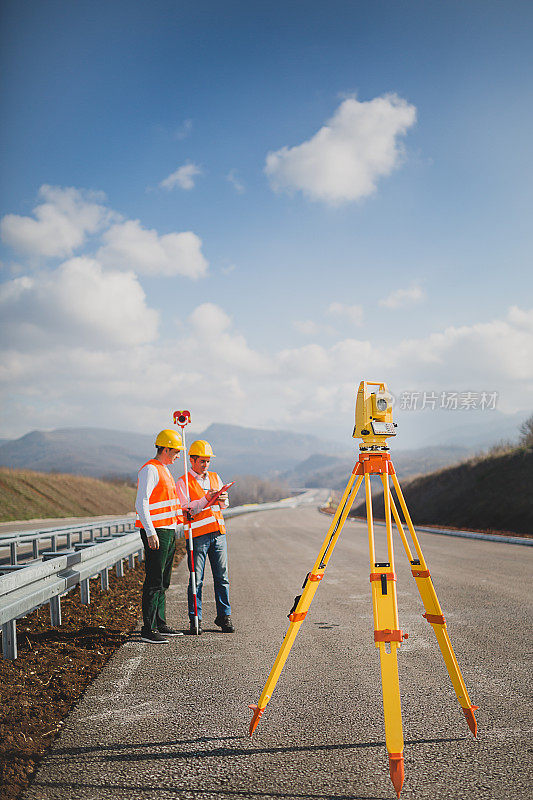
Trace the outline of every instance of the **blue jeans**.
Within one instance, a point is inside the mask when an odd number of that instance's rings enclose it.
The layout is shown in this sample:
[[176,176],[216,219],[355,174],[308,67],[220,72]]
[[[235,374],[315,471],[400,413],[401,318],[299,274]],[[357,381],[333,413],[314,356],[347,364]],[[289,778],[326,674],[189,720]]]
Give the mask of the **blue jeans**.
[[[232,614],[229,599],[229,587],[228,564],[226,534],[216,535],[208,533],[203,535],[193,538],[193,550],[196,581],[198,618],[202,619],[202,592],[206,558],[209,558],[213,577],[217,616],[224,616]],[[194,605],[191,581],[189,579],[188,594],[188,608],[190,620],[194,619]]]

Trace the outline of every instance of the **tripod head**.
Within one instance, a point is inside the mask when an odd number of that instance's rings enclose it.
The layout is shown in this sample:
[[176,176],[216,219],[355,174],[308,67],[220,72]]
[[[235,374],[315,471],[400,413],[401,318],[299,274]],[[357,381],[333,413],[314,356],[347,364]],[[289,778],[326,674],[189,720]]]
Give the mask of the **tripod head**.
[[[353,438],[362,438],[363,442],[359,446],[360,450],[368,450],[389,451],[386,439],[396,435],[396,425],[393,421],[392,412],[392,397],[388,390],[386,383],[380,382],[361,381],[357,395]],[[369,387],[380,387],[372,392]]]

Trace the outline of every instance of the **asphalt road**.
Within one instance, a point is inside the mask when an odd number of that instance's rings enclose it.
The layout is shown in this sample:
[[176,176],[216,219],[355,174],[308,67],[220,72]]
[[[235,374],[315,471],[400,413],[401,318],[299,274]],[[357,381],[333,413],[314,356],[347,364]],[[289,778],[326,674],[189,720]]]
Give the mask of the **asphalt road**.
[[[249,705],[258,699],[288,624],[286,617],[323,540],[330,519],[311,507],[246,515],[228,520],[233,614],[237,633],[222,635],[211,623],[215,615],[211,581],[204,586],[204,634],[200,637],[179,637],[164,646],[144,645],[134,637],[112,659],[71,715],[25,796],[26,800],[177,800],[387,800],[396,796],[389,778],[382,714],[379,656],[374,646],[366,530],[361,523],[347,523],[268,707],[252,740],[248,739]],[[506,544],[421,534],[421,542],[448,624],[450,635],[473,703],[478,705],[478,739],[472,738],[452,688],[430,626],[420,617],[423,610],[399,539],[396,548],[400,626],[411,635],[399,651],[405,741],[405,778],[402,799],[532,798],[531,785],[531,550]],[[170,623],[186,625],[186,564],[180,564],[169,592]],[[383,557],[383,529],[377,529],[377,555]]]

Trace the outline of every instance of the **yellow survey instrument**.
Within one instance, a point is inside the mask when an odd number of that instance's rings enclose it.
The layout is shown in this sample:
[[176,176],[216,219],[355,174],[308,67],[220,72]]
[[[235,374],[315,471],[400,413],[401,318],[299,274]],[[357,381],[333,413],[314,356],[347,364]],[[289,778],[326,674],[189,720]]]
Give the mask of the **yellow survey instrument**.
[[[362,482],[365,486],[371,588],[374,623],[374,640],[380,656],[386,745],[389,756],[390,777],[399,798],[404,780],[403,732],[397,659],[398,649],[407,635],[400,629],[397,602],[392,526],[394,519],[425,609],[424,617],[433,628],[457,697],[472,733],[477,736],[477,725],[474,712],[478,707],[472,705],[450,641],[444,617],[388,451],[386,439],[396,434],[392,417],[392,399],[385,384],[361,381],[357,396],[354,436],[362,438],[360,453],[311,572],[306,577],[301,592],[288,615],[290,624],[258,703],[248,706],[254,713],[248,730],[252,736],[270,699],[300,627],[306,615]],[[370,475],[378,475],[383,485],[385,512],[387,561],[376,561]],[[389,477],[395,490],[398,503],[404,518],[403,524],[393,496]],[[380,387],[372,393],[369,386]],[[403,528],[405,523],[411,540]]]

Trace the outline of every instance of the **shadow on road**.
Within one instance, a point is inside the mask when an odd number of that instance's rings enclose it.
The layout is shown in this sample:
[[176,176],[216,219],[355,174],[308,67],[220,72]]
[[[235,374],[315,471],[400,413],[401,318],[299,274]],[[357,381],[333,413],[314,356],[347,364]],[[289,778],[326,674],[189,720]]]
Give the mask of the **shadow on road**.
[[[159,748],[178,748],[184,745],[202,744],[212,741],[231,740],[248,741],[248,736],[215,737],[202,737],[191,739],[153,743],[107,745],[81,748],[66,748],[53,751],[53,755],[67,755],[78,756],[85,753],[101,753],[103,761],[123,762],[148,760],[153,761],[181,758],[186,759],[199,759],[291,753],[306,753],[364,749],[385,747],[385,742],[367,742],[276,747],[218,747],[204,750],[192,749],[163,752],[153,752]],[[468,737],[459,737],[411,740],[405,742],[406,745],[433,744],[465,741]],[[128,749],[128,753],[115,752]],[[103,755],[107,751],[116,751],[107,755]],[[149,752],[139,752],[149,747]]]
[[92,783],[53,781],[35,781],[32,785],[36,787],[70,789],[79,789],[120,790],[131,797],[131,792],[136,792],[135,796],[139,797],[145,792],[157,792],[162,795],[176,794],[178,798],[192,795],[200,797],[204,795],[215,796],[221,798],[275,798],[279,800],[390,800],[390,793],[386,795],[356,794],[329,794],[322,791],[318,793],[296,793],[291,789],[290,793],[271,791],[216,789],[204,789],[190,786],[172,787],[168,785],[135,785],[127,786],[119,784],[103,783]]

